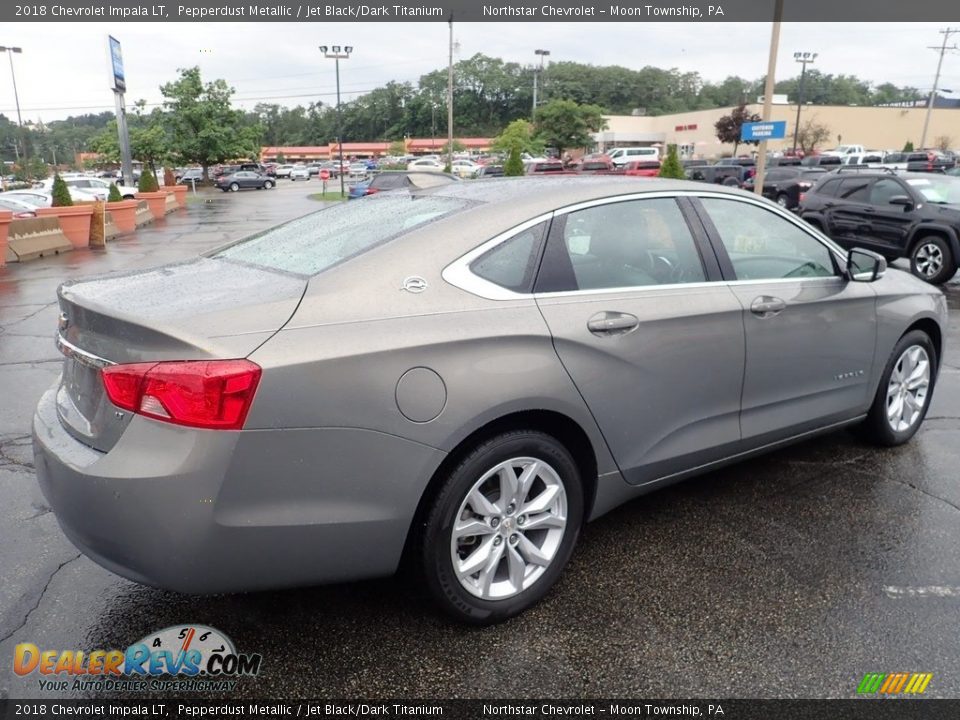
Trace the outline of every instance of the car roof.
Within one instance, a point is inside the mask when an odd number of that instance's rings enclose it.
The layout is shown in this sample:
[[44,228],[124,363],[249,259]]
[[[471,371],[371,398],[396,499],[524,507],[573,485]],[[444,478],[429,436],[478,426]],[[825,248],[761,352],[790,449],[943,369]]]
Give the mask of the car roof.
[[627,176],[586,176],[565,175],[561,176],[532,176],[495,178],[463,183],[452,183],[419,192],[467,200],[505,208],[513,207],[524,208],[532,217],[565,206],[620,195],[661,192],[716,192],[738,196],[754,196],[737,189],[718,185],[707,185],[697,182],[656,178],[639,178]]

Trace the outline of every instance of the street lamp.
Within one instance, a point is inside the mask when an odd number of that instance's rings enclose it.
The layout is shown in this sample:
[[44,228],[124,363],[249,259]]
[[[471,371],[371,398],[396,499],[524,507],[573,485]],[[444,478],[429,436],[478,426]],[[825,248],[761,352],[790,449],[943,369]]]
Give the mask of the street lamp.
[[336,86],[337,104],[336,108],[337,116],[337,136],[339,163],[339,169],[338,173],[340,177],[341,197],[345,194],[343,167],[342,126],[340,89],[339,68],[339,63],[340,59],[348,59],[354,48],[351,46],[343,46],[335,45],[330,47],[323,45],[318,47],[327,59],[334,59],[336,66]]
[[534,54],[540,56],[540,64],[539,71],[535,66],[534,71],[533,100],[533,118],[535,121],[535,114],[538,103],[538,74],[542,74],[544,67],[544,58],[550,55],[550,51],[543,49],[536,49]]
[[803,102],[803,97],[805,73],[807,64],[812,64],[818,55],[817,53],[803,52],[795,52],[794,57],[796,62],[802,63],[802,71],[798,90],[797,111],[793,142],[793,154],[796,155],[798,140],[798,134],[800,122],[800,115]]
[[[8,55],[10,66],[18,120],[18,126],[20,130],[21,142],[23,145],[24,157],[26,160],[26,154],[27,150],[23,130],[23,126],[20,108],[12,55],[22,53],[22,48],[18,47],[12,47],[0,46],[0,52],[6,52]],[[17,156],[19,161],[19,152]]]

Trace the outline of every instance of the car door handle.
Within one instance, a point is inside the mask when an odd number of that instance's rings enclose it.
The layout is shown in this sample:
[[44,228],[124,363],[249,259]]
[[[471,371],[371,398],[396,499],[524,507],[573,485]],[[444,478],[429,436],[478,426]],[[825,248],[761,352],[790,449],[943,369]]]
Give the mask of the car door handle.
[[762,318],[772,317],[783,311],[786,307],[785,301],[779,298],[768,296],[758,296],[752,303],[750,308],[752,313]]
[[588,321],[587,326],[589,331],[596,335],[611,335],[624,334],[636,329],[639,325],[639,321],[637,317],[631,314],[611,311],[606,311],[593,315]]

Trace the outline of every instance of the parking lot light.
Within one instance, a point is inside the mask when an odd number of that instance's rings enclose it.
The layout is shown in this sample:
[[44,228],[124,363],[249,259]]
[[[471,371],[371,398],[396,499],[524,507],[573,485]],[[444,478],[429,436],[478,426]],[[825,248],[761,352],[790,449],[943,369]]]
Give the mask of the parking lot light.
[[12,58],[13,54],[22,54],[22,48],[18,47],[0,46],[0,52],[5,52],[8,56],[10,67],[16,108],[17,112],[18,126],[20,130],[21,142],[23,150],[24,162],[27,160],[27,149],[23,127],[14,67]]
[[345,189],[343,169],[342,126],[339,67],[339,61],[342,59],[349,59],[350,54],[354,51],[353,46],[346,46],[342,47],[338,45],[330,46],[321,45],[317,47],[324,55],[326,59],[335,59],[336,75],[336,93],[337,101],[336,105],[337,121],[337,138],[339,165],[338,173],[340,178],[341,193],[341,197],[345,197]]
[[800,122],[800,115],[803,102],[803,97],[805,74],[807,64],[812,64],[818,56],[818,53],[804,52],[795,52],[794,57],[796,62],[802,63],[802,70],[798,89],[797,106],[797,113],[794,132],[793,145],[793,154],[796,155],[798,140],[798,134]]

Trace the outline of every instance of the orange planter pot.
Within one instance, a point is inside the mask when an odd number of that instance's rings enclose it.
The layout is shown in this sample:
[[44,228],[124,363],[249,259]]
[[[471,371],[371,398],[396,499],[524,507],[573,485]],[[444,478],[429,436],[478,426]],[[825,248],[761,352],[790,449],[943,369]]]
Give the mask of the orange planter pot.
[[136,212],[138,200],[123,200],[119,201],[106,203],[106,210],[111,213],[114,224],[121,233],[133,232],[136,228]]
[[93,212],[92,204],[80,205],[61,207],[37,208],[36,212],[39,217],[55,216],[59,218],[62,232],[75,248],[89,247],[91,220]]
[[185,185],[176,185],[168,186],[163,186],[159,190],[174,194],[179,207],[186,207],[186,197],[189,188]]
[[151,214],[155,220],[163,218],[165,214],[166,197],[167,193],[163,191],[155,192],[141,192],[135,193],[135,198],[139,200],[145,200],[148,204]]
[[12,221],[12,211],[0,211],[0,267],[4,267],[6,260],[6,254],[8,246],[8,240],[9,226]]

